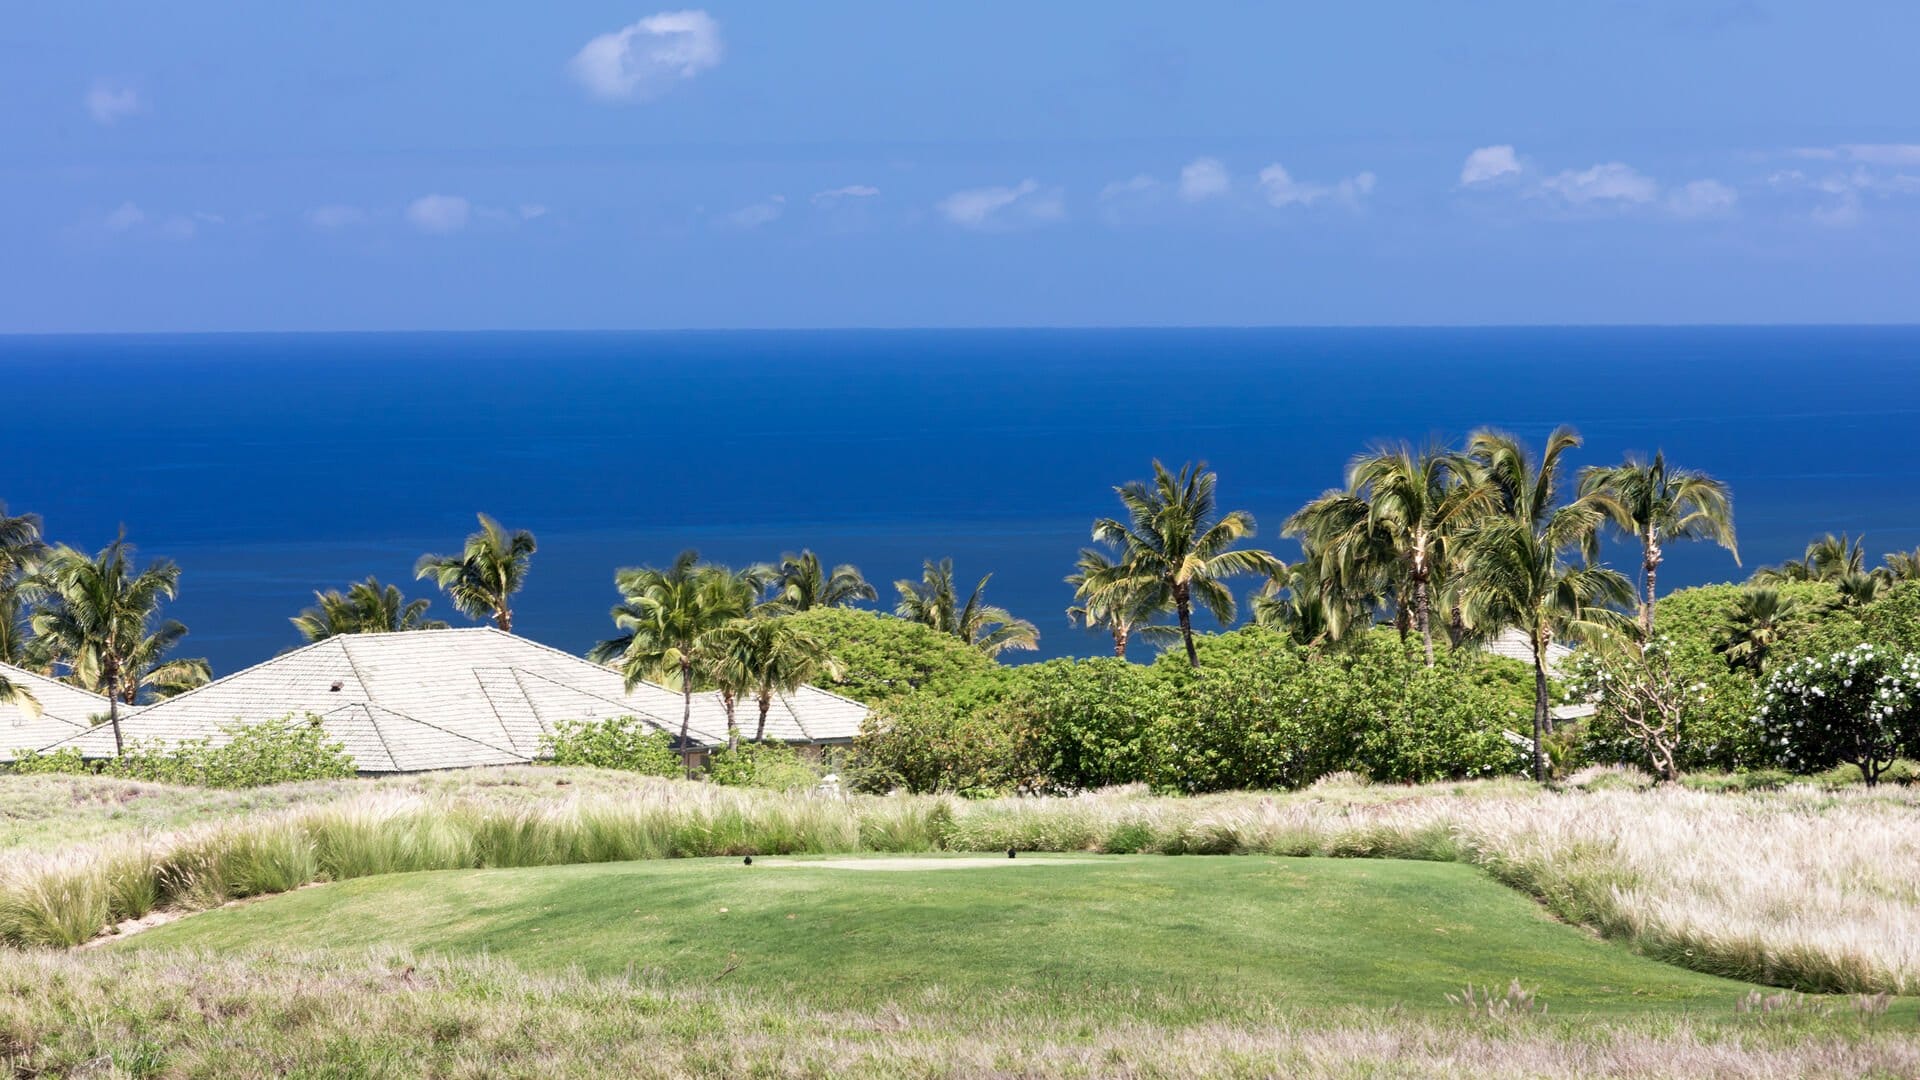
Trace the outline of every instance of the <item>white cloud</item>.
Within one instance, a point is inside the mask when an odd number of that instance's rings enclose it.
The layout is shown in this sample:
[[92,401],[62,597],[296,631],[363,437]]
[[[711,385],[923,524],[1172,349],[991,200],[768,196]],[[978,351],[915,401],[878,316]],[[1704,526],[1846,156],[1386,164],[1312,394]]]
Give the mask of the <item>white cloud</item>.
[[128,200],[108,214],[102,221],[102,225],[110,231],[123,232],[142,224],[146,219],[146,214],[136,205]]
[[678,82],[690,79],[720,63],[723,53],[718,23],[703,11],[685,10],[653,14],[617,31],[599,35],[582,47],[568,65],[575,79],[594,96],[606,101],[625,102],[647,101],[659,96]]
[[1843,144],[1839,146],[1799,148],[1791,152],[1794,156],[1814,160],[1843,160],[1872,165],[1920,165],[1920,144]]
[[1259,173],[1259,183],[1268,202],[1275,207],[1310,206],[1328,199],[1350,206],[1355,206],[1376,187],[1376,176],[1368,170],[1328,185],[1296,180],[1283,165],[1274,162]]
[[1521,173],[1522,167],[1513,146],[1504,144],[1483,147],[1473,150],[1464,161],[1459,180],[1460,185],[1469,186],[1489,183],[1504,177]]
[[160,224],[161,233],[171,238],[184,240],[193,238],[197,234],[198,226],[195,218],[185,215],[175,215],[169,217]]
[[309,210],[305,216],[310,226],[323,231],[330,231],[361,223],[366,220],[366,213],[357,207],[338,204],[328,204]]
[[529,203],[518,206],[518,213],[521,220],[530,221],[546,216],[550,212],[549,208],[541,204]]
[[880,192],[879,188],[869,185],[851,185],[817,192],[811,198],[812,202],[819,205],[828,205],[844,199],[864,199],[878,196]]
[[146,104],[138,92],[130,87],[103,80],[96,81],[85,96],[85,105],[96,123],[109,126],[120,120],[146,111]]
[[447,234],[459,231],[468,224],[472,209],[468,200],[462,197],[437,194],[429,194],[413,201],[406,209],[406,218],[416,228],[426,233]]
[[1681,218],[1705,218],[1725,216],[1733,212],[1738,202],[1738,193],[1733,187],[1716,180],[1705,179],[1692,181],[1669,193],[1666,204],[1669,212]]
[[1203,201],[1226,194],[1231,186],[1231,176],[1221,160],[1201,156],[1182,168],[1179,183],[1179,192],[1182,199],[1191,202]]
[[952,223],[968,228],[983,230],[1005,228],[1021,223],[1053,221],[1064,216],[1064,206],[1058,189],[1044,189],[1030,177],[1015,186],[995,186],[957,191],[936,204],[936,209]]
[[1582,170],[1568,170],[1547,178],[1541,184],[1542,191],[1560,198],[1573,205],[1602,204],[1642,204],[1654,201],[1658,195],[1658,185],[1651,179],[1624,163],[1608,162]]
[[784,212],[785,196],[775,195],[768,199],[748,205],[732,212],[725,219],[728,224],[739,229],[752,229],[772,222],[780,217]]

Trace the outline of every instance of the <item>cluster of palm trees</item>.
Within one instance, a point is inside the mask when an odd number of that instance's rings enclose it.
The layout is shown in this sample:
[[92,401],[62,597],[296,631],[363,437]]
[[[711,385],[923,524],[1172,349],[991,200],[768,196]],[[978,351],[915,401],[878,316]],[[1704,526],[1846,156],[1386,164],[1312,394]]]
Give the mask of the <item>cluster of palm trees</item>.
[[[1538,455],[1508,433],[1481,429],[1463,447],[1380,445],[1351,461],[1344,487],[1328,491],[1286,519],[1282,534],[1299,538],[1303,556],[1291,565],[1264,551],[1236,546],[1255,533],[1251,514],[1217,510],[1215,476],[1201,463],[1172,472],[1156,460],[1153,479],[1116,488],[1127,516],[1095,522],[1092,537],[1106,547],[1084,549],[1072,577],[1077,599],[1069,618],[1112,631],[1118,656],[1134,636],[1181,636],[1191,665],[1198,666],[1190,615],[1196,602],[1227,626],[1236,612],[1228,577],[1259,574],[1266,581],[1252,602],[1255,622],[1284,629],[1304,643],[1327,643],[1385,620],[1420,639],[1428,665],[1434,662],[1434,623],[1442,620],[1453,645],[1517,630],[1529,644],[1534,666],[1536,770],[1544,773],[1541,740],[1550,727],[1547,660],[1556,639],[1647,638],[1652,634],[1657,575],[1668,544],[1708,539],[1737,554],[1729,493],[1723,483],[1701,472],[1670,467],[1662,455],[1582,470],[1569,486],[1565,456],[1581,444],[1575,431],[1554,430]],[[1609,523],[1640,550],[1641,588],[1597,560],[1600,534]],[[1638,605],[1638,624],[1621,610]],[[1169,615],[1176,628],[1155,622]]]
[[[63,681],[106,697],[116,749],[121,748],[120,709],[146,696],[165,697],[205,683],[211,676],[206,660],[175,658],[170,655],[187,632],[183,624],[159,617],[162,606],[176,595],[180,571],[176,564],[160,559],[138,568],[133,547],[121,536],[99,552],[90,555],[63,544],[47,545],[37,515],[9,516],[0,505],[0,662],[51,676],[58,672]],[[27,688],[0,677],[0,699],[36,706]]]
[[[1731,634],[1717,648],[1731,665],[1758,673],[1763,670],[1769,653],[1787,636],[1831,606],[1854,607],[1870,603],[1897,582],[1920,580],[1920,550],[1885,554],[1882,564],[1870,569],[1865,565],[1864,539],[1845,534],[1827,534],[1809,543],[1801,558],[1757,570],[1733,604]],[[1828,603],[1810,603],[1779,588],[1784,583],[1821,582],[1834,586],[1834,600]]]

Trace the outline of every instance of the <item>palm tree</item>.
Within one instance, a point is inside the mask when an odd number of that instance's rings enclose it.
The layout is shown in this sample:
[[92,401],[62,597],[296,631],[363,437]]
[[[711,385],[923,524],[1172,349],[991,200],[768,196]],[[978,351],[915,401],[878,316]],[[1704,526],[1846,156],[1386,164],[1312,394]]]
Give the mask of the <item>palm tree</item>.
[[371,576],[364,581],[353,584],[345,594],[337,590],[315,593],[316,604],[290,620],[306,641],[315,642],[336,635],[446,629],[448,623],[425,617],[431,602],[424,598],[407,601],[398,586],[382,584]]
[[132,566],[134,552],[123,536],[92,557],[65,545],[52,549],[33,579],[32,590],[43,601],[31,618],[32,630],[52,661],[68,669],[64,680],[107,697],[117,755],[124,749],[119,719],[119,706],[137,704],[144,692],[163,698],[206,683],[212,675],[205,659],[165,659],[185,635],[186,627],[172,619],[155,622],[162,604],[176,596],[180,568],[167,560],[157,560],[136,573]]
[[837,679],[842,669],[824,640],[788,619],[764,616],[733,619],[712,633],[713,682],[739,696],[752,695],[759,709],[754,741],[764,741],[767,722],[774,695],[792,693],[823,674]]
[[1236,614],[1235,597],[1224,581],[1237,574],[1275,575],[1284,564],[1266,551],[1232,547],[1256,532],[1254,517],[1242,509],[1219,514],[1215,496],[1217,477],[1204,463],[1185,465],[1177,475],[1155,459],[1152,482],[1132,481],[1115,488],[1128,516],[1126,521],[1104,518],[1093,523],[1093,540],[1121,547],[1124,556],[1115,568],[1094,575],[1091,582],[1096,594],[1146,578],[1158,581],[1171,597],[1191,667],[1200,666],[1190,619],[1196,599],[1224,626],[1231,624]]
[[1168,641],[1178,636],[1178,628],[1153,624],[1152,619],[1172,611],[1171,598],[1161,582],[1151,577],[1120,581],[1105,590],[1091,584],[1117,571],[1118,562],[1097,548],[1083,548],[1080,553],[1075,573],[1066,577],[1064,582],[1075,587],[1075,599],[1080,602],[1068,607],[1066,613],[1070,624],[1077,623],[1090,630],[1105,626],[1112,636],[1115,656],[1125,660],[1130,641],[1136,636],[1151,641]]
[[1795,598],[1783,596],[1778,589],[1767,587],[1749,587],[1735,601],[1731,616],[1733,628],[1729,638],[1717,647],[1731,666],[1748,668],[1756,673],[1761,671],[1768,653],[1794,625],[1799,606]]
[[1537,462],[1514,437],[1490,430],[1474,433],[1468,451],[1502,495],[1500,510],[1481,518],[1464,539],[1470,552],[1461,586],[1474,624],[1488,632],[1507,627],[1518,628],[1528,639],[1535,675],[1534,760],[1536,780],[1546,779],[1544,739],[1550,728],[1547,662],[1550,646],[1556,638],[1582,640],[1629,627],[1632,622],[1609,604],[1631,604],[1635,598],[1632,584],[1619,573],[1588,561],[1605,512],[1592,499],[1580,498],[1564,505],[1556,505],[1561,455],[1580,444],[1577,435],[1564,427],[1553,432]]
[[620,667],[628,690],[650,679],[677,686],[684,698],[680,744],[689,775],[693,769],[690,741],[691,699],[697,680],[706,674],[714,630],[751,612],[766,579],[757,569],[740,573],[700,563],[697,550],[683,551],[668,568],[639,567],[617,570],[614,581],[623,598],[611,611],[620,634],[598,643],[588,655],[596,662]]
[[22,585],[46,551],[40,519],[32,514],[8,516],[4,503],[0,503],[0,662],[21,666],[33,665],[28,653],[25,603],[21,593]]
[[1584,468],[1580,475],[1580,495],[1591,499],[1620,531],[1631,536],[1641,545],[1645,596],[1640,602],[1639,618],[1642,640],[1651,641],[1655,611],[1657,571],[1663,559],[1664,545],[1678,540],[1710,539],[1732,553],[1738,566],[1739,560],[1731,509],[1731,494],[1724,483],[1703,472],[1669,467],[1658,450],[1649,462],[1630,455],[1620,466]]
[[1421,635],[1428,667],[1434,662],[1431,610],[1436,582],[1443,579],[1452,543],[1474,519],[1494,506],[1494,489],[1480,480],[1471,460],[1436,447],[1417,452],[1402,444],[1381,447],[1355,458],[1349,467],[1346,493],[1325,495],[1295,516],[1299,530],[1310,533],[1323,561],[1322,575],[1349,587],[1356,578],[1386,586],[1396,597],[1407,624]]
[[415,566],[416,579],[433,578],[459,611],[473,618],[490,618],[500,630],[512,632],[511,596],[523,586],[531,556],[537,550],[534,535],[522,529],[510,533],[487,514],[478,514],[479,531],[469,536],[460,555],[423,555]]
[[37,699],[25,685],[14,682],[4,675],[0,673],[0,705],[13,705],[25,711],[29,717],[37,717],[42,711]]
[[1920,580],[1920,547],[1910,552],[1898,552],[1886,554],[1883,567],[1878,571],[1891,581],[1903,581]]
[[1862,606],[1876,600],[1890,584],[1890,578],[1877,570],[1873,572],[1855,571],[1834,579],[1833,583],[1838,593],[1842,607]]
[[804,550],[798,555],[784,553],[775,572],[771,602],[785,612],[794,613],[821,607],[849,606],[860,600],[877,600],[878,593],[855,566],[848,564],[835,565],[830,572],[825,570],[817,555],[809,550]]
[[1850,574],[1864,572],[1864,537],[1856,539],[1847,534],[1835,535],[1830,533],[1808,544],[1801,560],[1789,560],[1776,567],[1763,567],[1753,575],[1753,581],[1760,584],[1815,581],[1836,582]]
[[963,604],[959,601],[954,583],[952,559],[943,559],[937,563],[930,559],[924,562],[922,581],[899,580],[894,583],[899,599],[895,612],[901,618],[928,626],[937,631],[957,638],[993,657],[1008,649],[1032,650],[1037,648],[1039,630],[1030,622],[1017,618],[1005,609],[984,603],[984,591],[993,574],[983,576]]

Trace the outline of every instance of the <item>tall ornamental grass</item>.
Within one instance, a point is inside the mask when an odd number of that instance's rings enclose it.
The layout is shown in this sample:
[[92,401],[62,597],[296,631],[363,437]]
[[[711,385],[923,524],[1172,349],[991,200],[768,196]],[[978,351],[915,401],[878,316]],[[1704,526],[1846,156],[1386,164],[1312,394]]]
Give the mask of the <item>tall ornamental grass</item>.
[[159,909],[190,911],[307,884],[395,872],[754,854],[1023,850],[1069,852],[1403,858],[1463,862],[1537,898],[1554,914],[1664,960],[1719,975],[1821,992],[1920,993],[1920,795],[1890,790],[1829,792],[1804,786],[1766,793],[1712,794],[1668,787],[1644,790],[1625,782],[1595,789],[1545,792],[1504,784],[1404,788],[1326,786],[1298,795],[1151,799],[1132,789],[1072,798],[969,801],[938,797],[843,797],[657,783],[623,794],[592,793],[545,803],[471,795],[385,793],[270,813],[182,832],[106,842],[53,855],[22,853],[0,862],[0,939],[17,945],[68,946]]

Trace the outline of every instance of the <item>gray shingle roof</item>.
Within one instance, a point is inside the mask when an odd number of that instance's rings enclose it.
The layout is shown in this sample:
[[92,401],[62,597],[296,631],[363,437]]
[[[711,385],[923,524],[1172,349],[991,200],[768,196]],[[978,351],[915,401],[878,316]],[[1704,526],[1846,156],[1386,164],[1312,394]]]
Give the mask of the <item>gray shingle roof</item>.
[[[1530,667],[1533,662],[1532,645],[1525,631],[1515,628],[1508,628],[1491,640],[1485,643],[1483,649],[1489,653],[1524,662]],[[1547,669],[1550,675],[1558,676],[1566,660],[1573,654],[1569,647],[1558,642],[1549,642],[1547,652]]]
[[[285,654],[147,708],[121,722],[126,738],[171,742],[192,738],[221,738],[221,727],[310,714],[318,717],[329,736],[343,743],[362,772],[415,771],[525,762],[537,756],[541,740],[557,723],[631,716],[677,737],[682,709],[680,694],[648,683],[626,692],[620,673],[570,654],[489,627],[333,637]],[[775,704],[769,715],[768,737],[788,741],[843,740],[856,734],[867,710],[858,703],[809,687]],[[726,742],[725,711],[716,693],[694,695],[690,740],[706,747]],[[101,728],[81,734],[67,728],[58,745],[78,745],[89,757],[112,754],[111,733]],[[736,712],[742,727],[750,730],[758,714],[750,701]]]
[[0,704],[0,762],[14,761],[19,751],[41,748],[89,729],[94,716],[106,714],[109,706],[105,698],[47,677],[6,664],[0,664],[0,675],[29,691],[41,707],[38,717],[29,709],[13,704]]

